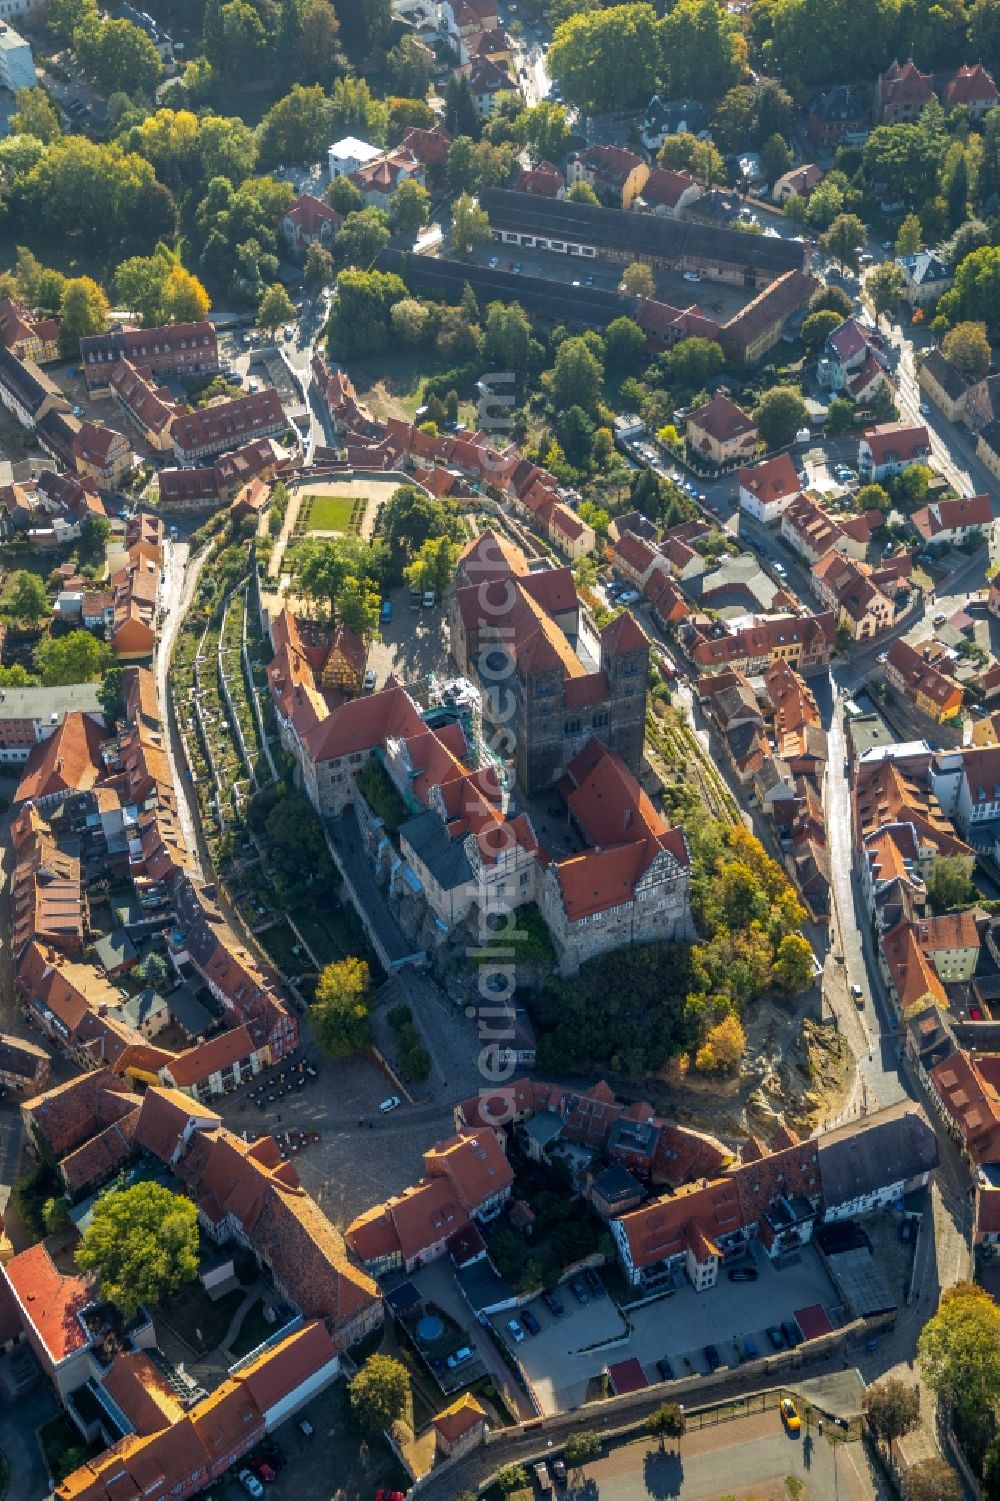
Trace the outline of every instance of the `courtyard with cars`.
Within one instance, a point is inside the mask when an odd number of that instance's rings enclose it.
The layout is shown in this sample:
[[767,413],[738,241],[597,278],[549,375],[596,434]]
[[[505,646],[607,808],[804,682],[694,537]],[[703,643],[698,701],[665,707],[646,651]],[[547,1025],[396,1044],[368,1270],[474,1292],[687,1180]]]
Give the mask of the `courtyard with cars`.
[[[709,1372],[713,1363],[705,1348],[714,1347],[720,1367],[733,1367],[800,1342],[802,1335],[795,1321],[795,1311],[820,1307],[834,1329],[845,1321],[838,1295],[815,1247],[806,1244],[776,1266],[756,1247],[747,1266],[758,1274],[754,1280],[731,1280],[724,1271],[715,1287],[699,1293],[685,1280],[647,1304],[620,1309],[610,1296],[596,1296],[587,1285],[584,1303],[568,1283],[555,1290],[563,1312],[555,1316],[541,1296],[526,1308],[540,1328],[536,1336],[526,1329],[523,1310],[494,1314],[493,1327],[519,1361],[546,1415],[581,1405],[610,1364],[635,1357],[650,1383]],[[522,1337],[517,1340],[510,1327],[515,1317]],[[657,1369],[660,1361],[672,1373],[670,1377]]]

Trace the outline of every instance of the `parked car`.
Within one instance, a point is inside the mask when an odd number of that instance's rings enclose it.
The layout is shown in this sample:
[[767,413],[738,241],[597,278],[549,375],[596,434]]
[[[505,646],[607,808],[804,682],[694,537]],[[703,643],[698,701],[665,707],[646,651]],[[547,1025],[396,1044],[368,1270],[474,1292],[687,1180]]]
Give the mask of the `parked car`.
[[567,1485],[567,1471],[565,1463],[561,1458],[551,1461],[551,1472],[557,1484],[562,1485]]
[[711,1372],[717,1371],[721,1364],[721,1359],[718,1349],[713,1344],[709,1344],[704,1347],[704,1352],[705,1358]]
[[732,1282],[755,1282],[758,1278],[758,1272],[756,1268],[752,1267],[739,1267],[728,1270],[728,1279]]
[[449,1369],[454,1370],[458,1368],[472,1359],[473,1352],[470,1346],[464,1346],[447,1357],[446,1364]]
[[498,269],[500,264],[499,257],[494,255],[490,259],[488,264],[490,269]]
[[299,1421],[298,1426],[300,1431],[304,1437],[311,1438],[314,1433],[313,1425],[308,1421],[303,1419]]
[[376,1492],[375,1497],[375,1501],[405,1501],[405,1496],[403,1492],[396,1490],[380,1487]]
[[238,1478],[239,1482],[251,1497],[256,1501],[264,1496],[264,1488],[261,1482],[250,1469],[244,1469],[239,1472]]
[[363,692],[366,694],[374,692],[377,679],[375,669],[368,669],[365,675]]
[[276,1478],[276,1471],[268,1461],[263,1456],[257,1456],[251,1460],[251,1467],[260,1479],[268,1483],[273,1482]]
[[656,1361],[656,1368],[661,1380],[665,1381],[674,1379],[674,1372],[670,1361],[667,1357],[663,1357]]
[[552,1491],[552,1482],[545,1462],[539,1462],[532,1467],[535,1481],[539,1491],[544,1495]]
[[921,416],[928,417],[932,416],[932,410],[930,405],[924,401],[919,404],[919,411]]
[[621,592],[618,597],[619,603],[626,605],[636,604],[641,598],[639,591],[629,588]]
[[421,606],[426,609],[434,606],[436,602],[436,593],[432,590],[425,590],[422,595],[421,600]]
[[788,1433],[798,1433],[801,1428],[801,1420],[792,1397],[781,1398],[780,1407],[781,1418]]
[[785,1349],[785,1343],[784,1336],[780,1328],[776,1326],[770,1326],[767,1330],[767,1336],[774,1350],[779,1351]]
[[385,1114],[389,1113],[401,1105],[401,1100],[399,1096],[395,1095],[391,1095],[380,1103],[379,1108],[380,1113]]
[[390,622],[392,618],[392,611],[393,609],[391,600],[386,599],[382,601],[380,615],[381,622],[384,624]]
[[520,1316],[521,1322],[525,1329],[532,1335],[538,1335],[541,1331],[541,1326],[535,1315],[528,1310],[523,1310]]
[[864,1009],[865,1000],[864,993],[861,986],[857,984],[851,984],[851,994],[857,1008]]
[[700,283],[702,279],[700,272],[693,270],[688,270],[683,273],[683,279],[688,282],[693,283]]
[[781,1325],[781,1329],[789,1348],[794,1349],[802,1342],[802,1338],[797,1326],[794,1322],[788,1321],[782,1321]]
[[557,1295],[553,1292],[545,1292],[543,1295],[543,1302],[547,1308],[554,1317],[561,1317],[564,1313],[564,1307]]
[[506,1327],[516,1344],[525,1340],[525,1334],[518,1319],[513,1318],[507,1321]]
[[586,1286],[582,1278],[575,1278],[570,1284],[571,1290],[578,1302],[582,1305],[588,1304],[590,1300],[590,1295]]
[[606,1291],[599,1275],[593,1268],[587,1268],[584,1273],[587,1286],[592,1295],[597,1299],[603,1299],[606,1295]]

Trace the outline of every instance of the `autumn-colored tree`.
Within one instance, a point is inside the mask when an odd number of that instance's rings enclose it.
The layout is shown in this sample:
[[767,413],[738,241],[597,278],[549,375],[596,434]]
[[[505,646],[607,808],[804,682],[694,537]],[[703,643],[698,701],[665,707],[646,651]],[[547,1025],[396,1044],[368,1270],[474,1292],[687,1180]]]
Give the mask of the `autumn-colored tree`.
[[695,1067],[700,1072],[733,1072],[738,1065],[746,1045],[746,1036],[739,1018],[734,1014],[729,1014],[710,1029],[695,1056]]

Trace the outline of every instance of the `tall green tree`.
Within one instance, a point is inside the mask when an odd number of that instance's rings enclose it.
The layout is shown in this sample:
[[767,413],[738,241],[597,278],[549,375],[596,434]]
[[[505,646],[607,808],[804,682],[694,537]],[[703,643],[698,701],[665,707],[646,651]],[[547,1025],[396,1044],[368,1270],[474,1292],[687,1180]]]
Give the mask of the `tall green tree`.
[[60,686],[98,680],[115,661],[112,650],[85,630],[75,630],[60,638],[46,637],[35,650],[35,664],[44,686]]
[[317,983],[314,1004],[310,1011],[310,1016],[321,1045],[330,1056],[347,1056],[363,1050],[370,1042],[369,1008],[371,1003],[370,973],[366,962],[355,956],[326,966],[320,973]]
[[686,1423],[683,1411],[676,1403],[662,1403],[648,1418],[646,1428],[650,1436],[659,1440],[661,1452],[664,1448],[666,1439],[681,1440],[686,1430]]
[[918,1360],[925,1379],[933,1391],[951,1405],[961,1416],[977,1421],[1000,1402],[1000,1308],[985,1289],[964,1281],[943,1292],[938,1311],[925,1325],[918,1339]]
[[147,1181],[126,1189],[107,1191],[99,1197],[93,1209],[90,1223],[75,1252],[76,1265],[83,1271],[98,1270],[103,1295],[130,1321],[143,1305],[153,1305],[198,1275],[199,1233],[196,1203],[160,1184]]
[[275,283],[264,293],[258,311],[257,322],[259,327],[273,337],[278,327],[285,323],[296,319],[297,311],[282,283]]
[[19,89],[15,96],[15,111],[10,120],[10,130],[13,135],[28,135],[47,144],[59,137],[62,132],[58,114],[44,89],[40,87]]
[[401,183],[391,199],[390,211],[393,224],[398,231],[409,236],[415,236],[421,227],[426,224],[429,217],[431,199],[428,190],[414,179],[406,179]]
[[311,162],[324,155],[331,138],[333,111],[332,103],[319,84],[308,87],[296,84],[286,96],[275,103],[263,118],[257,130],[257,138],[260,161],[264,166],[287,165]]
[[564,340],[558,348],[551,378],[552,399],[556,410],[577,406],[589,415],[595,411],[603,383],[603,369],[600,361],[583,338],[571,337]]
[[[547,56],[547,67],[568,102],[590,113],[645,103],[657,85],[661,52],[656,13],[651,4],[635,3],[578,13],[557,26]],[[680,4],[690,7],[697,0],[680,0]]]
[[106,328],[109,312],[108,300],[102,288],[89,277],[84,276],[71,279],[65,283],[60,306],[60,346],[67,354],[78,353],[80,338],[103,332]]
[[451,245],[458,255],[466,257],[471,255],[476,248],[489,242],[491,238],[491,230],[487,213],[468,193],[462,193],[452,204]]
[[10,595],[10,609],[15,618],[33,623],[45,619],[50,613],[50,603],[44,584],[39,576],[22,569],[15,574]]
[[792,443],[799,428],[808,426],[809,418],[808,409],[798,392],[789,387],[775,386],[764,393],[754,414],[760,436],[769,449],[780,448]]
[[738,18],[716,0],[678,0],[659,23],[662,62],[668,78],[670,94],[674,97],[718,97],[747,77],[747,43]]
[[855,214],[837,214],[823,238],[823,243],[842,268],[857,269],[858,255],[867,238],[867,232],[863,223]]

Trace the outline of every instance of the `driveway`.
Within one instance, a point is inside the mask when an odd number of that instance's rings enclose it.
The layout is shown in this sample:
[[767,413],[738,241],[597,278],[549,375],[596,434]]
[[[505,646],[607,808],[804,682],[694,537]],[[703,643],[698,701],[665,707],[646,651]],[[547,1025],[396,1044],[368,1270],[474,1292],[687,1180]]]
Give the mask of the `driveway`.
[[418,1288],[425,1302],[434,1302],[469,1331],[469,1341],[496,1385],[503,1391],[507,1404],[521,1421],[533,1418],[536,1414],[528,1399],[517,1385],[489,1335],[479,1327],[475,1316],[456,1284],[450,1258],[443,1257],[414,1273],[411,1279]]
[[36,1429],[57,1413],[58,1403],[47,1381],[42,1380],[33,1392],[14,1404],[0,1403],[0,1450],[7,1459],[9,1471],[8,1501],[40,1501],[49,1494],[48,1474],[35,1435]]
[[[715,1343],[725,1365],[739,1365],[733,1341],[752,1338],[759,1354],[772,1353],[765,1328],[791,1320],[794,1310],[820,1303],[835,1326],[841,1321],[836,1293],[814,1247],[806,1246],[782,1268],[775,1268],[758,1248],[753,1248],[759,1275],[757,1283],[731,1283],[724,1273],[715,1288],[699,1294],[686,1282],[670,1296],[631,1312],[632,1334],[625,1340],[594,1349],[594,1345],[625,1332],[625,1324],[611,1299],[598,1300],[580,1309],[568,1288],[559,1290],[566,1314],[555,1320],[539,1299],[529,1306],[542,1325],[542,1333],[519,1344],[517,1353],[547,1414],[567,1410],[582,1402],[590,1378],[601,1374],[608,1364],[637,1357],[651,1382],[657,1382],[656,1360],[668,1356],[678,1380],[694,1371],[708,1372],[703,1346]],[[506,1319],[493,1320],[501,1328]]]

